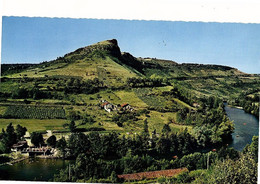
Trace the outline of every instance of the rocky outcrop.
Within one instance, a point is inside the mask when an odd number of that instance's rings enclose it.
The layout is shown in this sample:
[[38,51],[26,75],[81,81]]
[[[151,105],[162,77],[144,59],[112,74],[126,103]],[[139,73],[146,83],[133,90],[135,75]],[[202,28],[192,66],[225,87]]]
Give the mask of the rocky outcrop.
[[75,51],[65,55],[65,57],[69,55],[76,54],[81,54],[86,55],[92,53],[90,52],[100,51],[108,54],[115,57],[120,58],[121,58],[121,52],[116,39],[111,39],[113,40],[108,40],[91,45],[86,47],[80,48],[76,50]]
[[143,73],[142,68],[143,70],[143,64],[133,56],[130,53],[124,52],[122,54],[122,62],[127,65],[132,67],[138,71],[142,73]]

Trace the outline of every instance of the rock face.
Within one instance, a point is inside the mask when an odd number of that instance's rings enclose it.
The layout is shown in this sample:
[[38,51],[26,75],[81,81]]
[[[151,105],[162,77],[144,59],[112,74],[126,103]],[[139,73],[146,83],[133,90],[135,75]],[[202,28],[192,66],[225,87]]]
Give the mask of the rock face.
[[138,71],[142,73],[143,71],[142,72],[143,66],[144,65],[133,56],[130,53],[124,52],[122,54],[122,62],[125,64],[134,68]]
[[97,42],[99,43],[86,47],[85,48],[85,49],[87,52],[92,51],[98,50],[106,52],[111,55],[115,57],[119,57],[120,59],[121,55],[121,52],[116,39],[111,39],[113,40],[108,40],[101,42]]
[[111,39],[113,40],[106,40],[112,44],[117,45],[118,47],[118,43],[116,39]]
[[97,43],[86,47],[80,48],[76,50],[75,51],[65,55],[65,56],[73,54],[81,54],[86,55],[96,51],[103,52],[115,57],[120,58],[121,58],[121,52],[119,46],[118,48],[118,43],[116,39],[111,39],[113,40],[108,40],[100,42]]

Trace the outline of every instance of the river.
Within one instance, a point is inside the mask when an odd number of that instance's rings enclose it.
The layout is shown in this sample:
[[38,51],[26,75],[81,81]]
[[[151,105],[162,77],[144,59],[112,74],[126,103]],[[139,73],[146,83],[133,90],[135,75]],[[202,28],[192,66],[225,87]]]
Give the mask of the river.
[[8,165],[0,166],[0,180],[9,180],[30,181],[46,181],[53,180],[53,176],[58,173],[62,169],[68,167],[69,163],[74,163],[74,161],[58,159],[46,159],[34,158],[30,158],[17,163],[13,165]]
[[240,109],[228,106],[229,105],[225,104],[225,110],[230,120],[234,121],[235,129],[234,133],[232,135],[233,140],[230,146],[239,151],[242,151],[244,147],[252,142],[252,137],[255,135],[259,136],[259,120],[255,116],[245,112],[243,109]]
[[[73,161],[64,160],[60,159],[47,159],[31,158],[20,162],[13,165],[0,166],[0,180],[4,180],[37,181],[48,181],[53,179],[54,174],[59,173],[59,170],[68,167],[69,163],[72,163]],[[225,104],[225,109],[227,114],[230,119],[234,121],[235,127],[235,131],[232,135],[234,141],[229,145],[237,150],[242,151],[246,144],[250,144],[253,136],[258,135],[259,127],[259,123],[258,119],[254,116],[250,114],[244,112],[244,110],[231,107]]]

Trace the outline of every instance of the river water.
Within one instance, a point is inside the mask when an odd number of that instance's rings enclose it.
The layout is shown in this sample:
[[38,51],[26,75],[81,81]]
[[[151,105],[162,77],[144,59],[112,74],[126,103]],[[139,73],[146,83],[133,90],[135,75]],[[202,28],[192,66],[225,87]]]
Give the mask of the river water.
[[242,151],[244,147],[252,142],[252,137],[255,135],[259,136],[259,119],[255,117],[255,116],[245,112],[244,110],[228,106],[229,105],[225,104],[225,110],[230,120],[234,121],[235,129],[234,133],[232,135],[233,140],[230,146],[239,151]]
[[46,159],[34,158],[30,158],[17,163],[13,165],[8,165],[0,166],[0,180],[8,180],[29,181],[48,181],[53,179],[54,175],[54,174],[58,174],[61,169],[68,167],[69,163],[73,163],[74,161],[58,159]]
[[[64,160],[60,159],[47,159],[31,158],[20,162],[13,165],[0,166],[0,180],[9,180],[32,181],[48,181],[52,180],[55,174],[59,173],[60,170],[68,167],[69,163],[73,163],[73,161]],[[246,144],[250,144],[253,136],[258,135],[259,127],[259,120],[254,116],[250,114],[244,112],[244,110],[230,107],[225,104],[225,109],[227,114],[230,119],[234,121],[235,127],[235,131],[232,136],[234,141],[229,145],[237,150],[242,151]]]

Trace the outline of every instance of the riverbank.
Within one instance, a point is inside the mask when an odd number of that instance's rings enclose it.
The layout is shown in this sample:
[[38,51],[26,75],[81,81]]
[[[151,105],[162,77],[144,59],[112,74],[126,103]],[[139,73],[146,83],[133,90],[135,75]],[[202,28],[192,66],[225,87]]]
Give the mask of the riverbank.
[[239,109],[243,110],[243,107],[237,106],[229,106],[237,109]]
[[230,107],[243,110],[243,107],[239,106],[238,106],[227,104],[228,107]]
[[7,162],[0,164],[0,166],[8,165],[12,165],[16,163],[20,162],[29,158],[29,156],[23,156],[22,158],[14,159],[8,162]]
[[36,158],[47,159],[61,159],[61,157],[50,155],[44,155],[46,156],[42,155],[37,155]]

